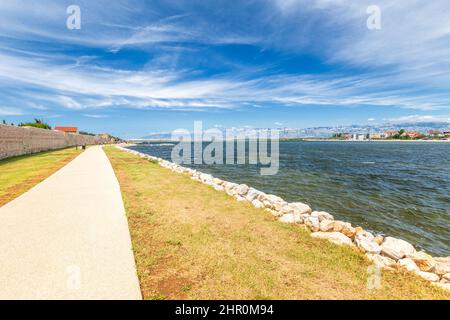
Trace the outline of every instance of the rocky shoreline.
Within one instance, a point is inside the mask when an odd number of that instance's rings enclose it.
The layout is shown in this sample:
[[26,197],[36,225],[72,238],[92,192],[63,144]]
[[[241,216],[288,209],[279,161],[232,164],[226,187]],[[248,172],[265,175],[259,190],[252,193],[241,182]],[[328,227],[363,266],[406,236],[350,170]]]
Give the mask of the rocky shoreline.
[[254,207],[264,209],[284,223],[297,224],[303,225],[312,231],[311,236],[317,238],[326,239],[336,244],[353,246],[365,253],[366,257],[378,267],[389,270],[402,269],[412,272],[439,287],[450,290],[450,257],[433,257],[423,251],[418,251],[409,243],[403,240],[391,237],[384,237],[380,235],[374,235],[360,227],[354,227],[350,223],[337,220],[329,213],[321,211],[313,211],[309,205],[299,202],[288,203],[278,196],[265,193],[243,184],[238,184],[222,180],[211,175],[189,168],[181,166],[160,158],[152,156],[117,145],[119,149],[152,161],[156,162],[161,166],[176,172],[190,175],[192,179],[210,186],[216,190],[225,192],[239,201],[250,201]]

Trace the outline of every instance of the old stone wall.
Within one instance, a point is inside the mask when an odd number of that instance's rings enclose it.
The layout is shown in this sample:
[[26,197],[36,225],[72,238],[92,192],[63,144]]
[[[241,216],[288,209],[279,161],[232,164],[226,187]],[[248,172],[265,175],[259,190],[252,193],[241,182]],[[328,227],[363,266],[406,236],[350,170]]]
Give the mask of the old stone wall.
[[48,130],[31,127],[20,127],[4,125],[0,125],[0,159],[21,155],[56,149],[61,149],[67,147],[79,145],[84,145],[103,144],[109,142],[109,140],[102,137],[85,135],[66,133],[52,130]]

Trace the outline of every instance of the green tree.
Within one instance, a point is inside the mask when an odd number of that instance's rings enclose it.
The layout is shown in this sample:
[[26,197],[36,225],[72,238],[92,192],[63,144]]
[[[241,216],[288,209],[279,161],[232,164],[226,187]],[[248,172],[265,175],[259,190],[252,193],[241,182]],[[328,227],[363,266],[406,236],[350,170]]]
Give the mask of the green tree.
[[18,125],[22,127],[26,126],[33,127],[50,130],[52,129],[51,126],[39,119],[35,118],[35,121],[33,122],[21,123]]

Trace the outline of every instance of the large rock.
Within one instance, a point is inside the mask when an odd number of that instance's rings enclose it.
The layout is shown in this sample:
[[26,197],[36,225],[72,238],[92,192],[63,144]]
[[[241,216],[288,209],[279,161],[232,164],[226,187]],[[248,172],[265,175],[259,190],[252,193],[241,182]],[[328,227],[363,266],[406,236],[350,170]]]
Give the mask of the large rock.
[[417,272],[421,271],[419,269],[412,259],[408,258],[406,258],[398,260],[398,263],[399,267],[406,269],[408,271],[413,272]]
[[264,199],[262,200],[267,200],[272,203],[278,203],[276,202],[285,203],[285,201],[281,198],[277,196],[269,194],[270,195],[265,195]]
[[239,195],[244,196],[246,195],[249,189],[249,187],[245,184],[241,184],[237,186],[236,190]]
[[435,267],[436,263],[432,256],[429,255],[424,252],[416,252],[412,254],[407,256],[407,257],[412,259],[419,268],[421,271],[428,272],[432,271]]
[[381,251],[381,247],[376,243],[370,240],[363,236],[356,236],[355,238],[355,242],[358,248],[359,248],[364,252],[372,254],[379,254]]
[[347,223],[342,221],[335,221],[333,229],[334,232],[340,232],[342,231],[344,227]]
[[322,211],[313,211],[311,214],[311,216],[317,217],[319,220],[319,221],[328,220],[334,220],[334,217],[330,214],[326,212]]
[[317,217],[313,217],[309,216],[304,220],[305,225],[310,228],[313,232],[319,231],[320,227],[320,223],[318,218]]
[[[277,217],[281,217],[282,215],[281,213],[272,209],[268,208],[264,209],[273,215],[273,216]],[[256,198],[255,200],[257,200]]]
[[257,208],[263,208],[264,206],[264,204],[260,201],[256,199],[255,198],[252,202],[253,206]]
[[259,191],[258,196],[257,194],[257,199],[261,201],[262,202],[263,202],[268,199],[265,198],[267,198],[267,194],[263,192]]
[[257,198],[258,194],[259,194],[258,190],[257,190],[253,188],[249,188],[248,192],[247,192],[246,196],[245,196],[248,201],[252,201]]
[[397,269],[396,268],[397,266],[396,261],[388,257],[383,256],[376,254],[372,254],[366,253],[367,258],[376,265],[381,268],[385,268],[391,270]]
[[354,238],[356,233],[355,228],[350,225],[352,224],[348,223],[344,223],[340,232],[349,237],[350,238]]
[[383,243],[384,239],[384,237],[380,235],[376,236],[374,236],[376,237],[372,240],[379,245],[381,245]]
[[284,203],[281,207],[281,209],[279,211],[283,214],[285,214],[294,213],[294,212],[293,208],[288,204],[290,203]]
[[433,273],[420,271],[416,271],[415,273],[424,279],[428,281],[435,282],[439,281],[439,276]]
[[306,204],[299,202],[293,202],[295,203],[290,203],[289,206],[293,209],[294,213],[299,214],[310,214],[312,211],[312,209]]
[[386,237],[382,245],[381,244],[382,251],[381,251],[383,255],[387,256],[395,260],[398,260],[403,258],[414,253],[415,251],[414,247],[409,243],[403,240],[394,238],[392,237]]
[[434,270],[434,274],[435,273],[442,276],[443,275],[447,273],[450,273],[450,257],[443,258],[439,257],[438,258],[434,258],[434,259],[436,263]]
[[290,214],[286,214],[280,217],[279,220],[280,221],[284,223],[302,223],[303,221],[303,220],[300,215],[292,213],[288,213]]
[[208,174],[202,173],[199,177],[202,182],[207,183],[205,182],[212,183],[213,178],[212,176]]
[[442,279],[446,282],[450,282],[450,273],[446,273],[448,274],[444,274],[442,277]]
[[373,234],[365,230],[361,227],[360,228],[359,226],[355,228],[355,237],[363,237],[371,241],[374,240],[375,236],[374,238]]
[[315,232],[311,234],[312,237],[322,239],[326,239],[332,242],[333,243],[340,245],[353,245],[352,240],[346,236],[339,232]]
[[330,220],[322,220],[320,223],[320,231],[325,232],[329,232],[333,231],[334,223],[334,221]]
[[307,205],[303,203],[298,202],[294,203],[290,203],[284,202],[285,203],[278,202],[282,205],[279,211],[280,211],[284,214],[292,213],[297,214],[307,214],[311,213],[311,208]]
[[276,203],[271,203],[271,206],[274,210],[282,212],[282,208],[286,205],[286,202],[274,202]]
[[223,186],[228,195],[233,196],[235,196],[237,194],[237,190],[236,190],[238,185],[234,183],[228,182],[224,182],[222,186]]

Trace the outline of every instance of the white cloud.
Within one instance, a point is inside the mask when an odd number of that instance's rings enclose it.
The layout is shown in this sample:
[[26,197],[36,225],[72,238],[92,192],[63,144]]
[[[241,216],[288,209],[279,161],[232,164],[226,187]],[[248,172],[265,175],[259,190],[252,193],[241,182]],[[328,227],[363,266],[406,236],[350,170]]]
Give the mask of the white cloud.
[[23,111],[17,108],[5,107],[0,106],[0,116],[19,116],[24,114]]
[[[276,0],[256,4],[250,1],[216,10],[206,10],[208,15],[195,14],[188,2],[174,5],[180,14],[166,16],[155,7],[136,2],[120,1],[106,2],[79,1],[83,16],[82,30],[75,32],[65,29],[65,4],[48,1],[31,2],[18,0],[0,2],[0,34],[4,40],[0,50],[0,83],[4,91],[9,90],[17,97],[17,105],[34,97],[36,106],[44,107],[48,104],[76,110],[107,108],[117,106],[133,108],[203,109],[220,108],[256,107],[268,103],[293,106],[314,105],[352,106],[359,105],[389,106],[423,110],[450,109],[450,75],[447,70],[450,65],[450,20],[447,0],[423,2],[406,0],[392,1],[382,0],[376,1],[382,10],[382,30],[372,31],[366,28],[367,15],[365,10],[372,1],[328,0]],[[22,43],[23,48],[15,48],[19,40],[38,40],[45,44],[63,43],[118,51],[128,45],[148,52],[167,44],[199,43],[203,44],[242,43],[257,45],[262,49],[282,50],[291,53],[313,53],[333,64],[349,66],[355,69],[354,75],[331,73],[309,75],[304,73],[261,76],[258,69],[246,68],[220,76],[192,77],[193,70],[177,68],[166,70],[151,68],[158,64],[149,63],[141,70],[128,70],[98,66],[95,56],[75,58],[58,53],[46,54]],[[198,4],[207,9],[218,4],[203,1]],[[162,51],[158,60],[167,63],[167,53]],[[214,19],[229,15],[234,19]]]
[[[394,90],[385,87],[389,78],[366,79],[356,76],[328,75],[280,75],[256,76],[250,72],[244,74],[250,80],[232,75],[211,77],[207,79],[191,80],[185,71],[135,71],[105,68],[75,63],[66,63],[66,59],[44,58],[34,59],[30,56],[26,61],[0,51],[0,84],[7,86],[24,87],[23,98],[33,97],[35,105],[45,106],[46,101],[65,108],[77,110],[92,108],[106,108],[114,106],[124,106],[132,108],[184,108],[197,109],[220,108],[237,108],[246,105],[260,105],[264,103],[275,103],[285,105],[331,105],[342,106],[365,105],[393,106],[417,109],[441,109],[448,107],[448,96],[439,94],[415,93],[415,88]],[[30,87],[42,93],[37,94],[28,92]]]
[[429,122],[446,122],[450,124],[450,115],[419,115],[415,114],[417,115],[411,115],[394,118],[389,119],[385,119],[391,122],[403,122],[408,123]]
[[99,119],[108,118],[109,116],[110,115],[100,114],[83,114],[83,116],[91,118]]

